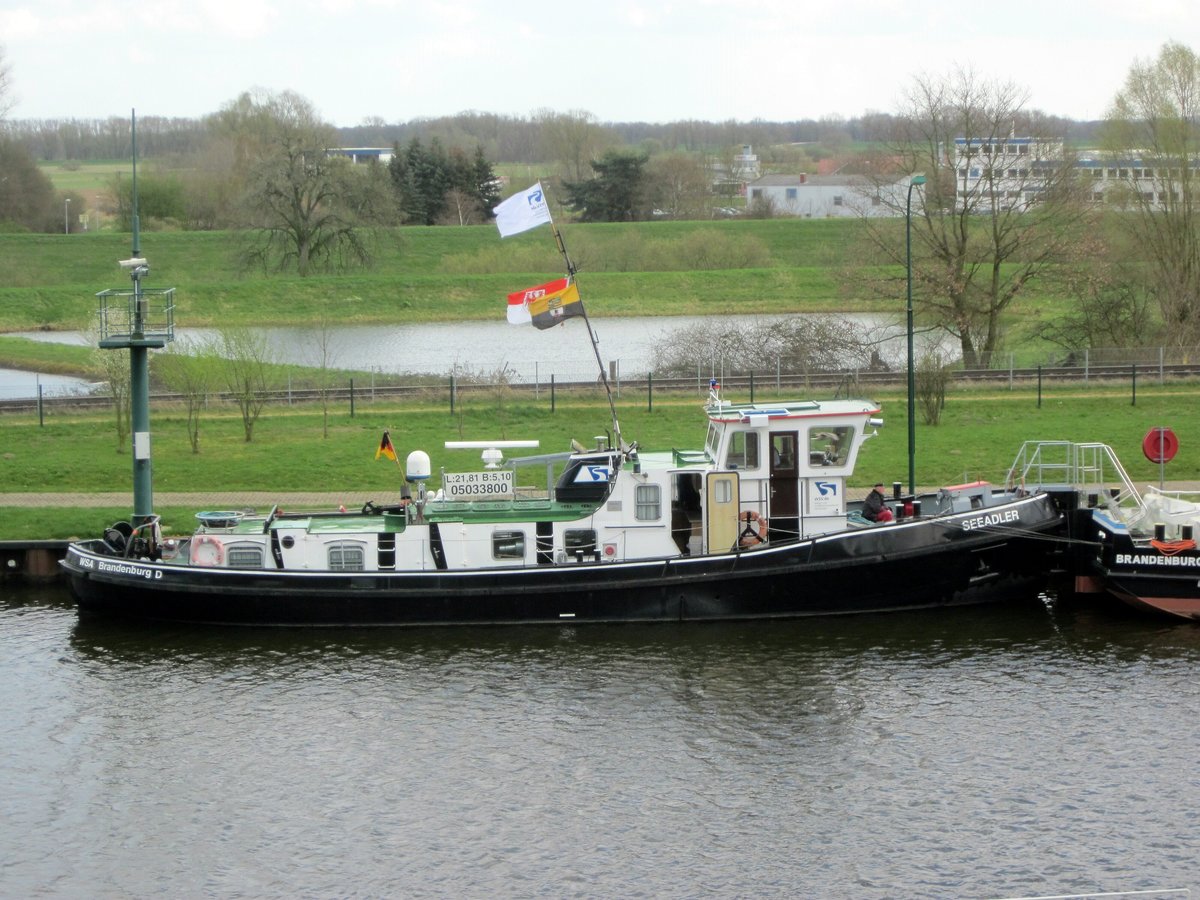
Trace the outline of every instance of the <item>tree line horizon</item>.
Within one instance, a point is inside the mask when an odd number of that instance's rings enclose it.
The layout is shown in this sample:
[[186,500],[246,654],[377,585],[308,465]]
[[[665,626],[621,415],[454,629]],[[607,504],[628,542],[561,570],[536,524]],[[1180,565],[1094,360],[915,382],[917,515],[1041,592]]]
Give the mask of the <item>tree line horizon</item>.
[[[1200,194],[1200,59],[1190,48],[1169,40],[1155,59],[1134,63],[1095,135],[1110,158],[1147,160],[1121,169],[1126,182],[1102,210],[1089,183],[1074,166],[1065,120],[1028,108],[1029,91],[1011,81],[985,79],[969,69],[912,78],[897,111],[854,119],[873,140],[868,148],[851,147],[856,136],[844,127],[824,132],[824,140],[845,150],[891,217],[862,216],[863,258],[882,264],[885,279],[906,267],[921,313],[959,339],[965,363],[997,350],[1003,340],[1005,312],[1036,283],[1043,292],[1071,299],[1073,311],[1063,325],[1093,346],[1165,341],[1178,348],[1200,347],[1200,240],[1194,220]],[[162,208],[184,211],[175,228],[244,228],[247,261],[265,271],[338,271],[371,264],[368,234],[380,225],[475,225],[489,220],[496,195],[490,166],[498,159],[528,159],[527,179],[554,178],[566,192],[566,206],[582,221],[613,222],[711,217],[716,191],[712,175],[745,144],[754,146],[768,172],[803,171],[830,148],[798,140],[809,134],[780,123],[687,123],[632,144],[585,112],[540,111],[528,120],[472,112],[436,122],[461,128],[459,134],[410,135],[387,166],[356,166],[325,151],[338,146],[374,144],[381,121],[348,133],[325,122],[305,97],[286,91],[245,93],[208,118],[139,129],[139,148],[149,156],[154,139],[185,134],[201,141],[195,153],[161,149],[164,161],[187,159],[163,184]],[[1055,138],[1065,149],[1060,158],[1022,167],[1004,155],[1007,137]],[[913,187],[902,197],[877,190],[883,183],[925,172],[913,207]],[[29,153],[7,127],[8,158]],[[948,165],[946,152],[963,140],[967,158]],[[716,137],[724,142],[714,149],[688,150]],[[912,252],[896,230],[911,225]],[[523,142],[490,153],[503,139]],[[115,139],[124,127],[111,122],[108,131]]]
[[[526,116],[470,111],[391,123],[378,119],[351,126],[331,126],[341,148],[389,148],[415,138],[426,143],[435,138],[445,146],[479,146],[491,161],[501,164],[542,164],[559,162],[552,158],[553,143],[541,139],[543,131],[566,125],[601,129],[616,144],[659,152],[702,152],[745,145],[764,149],[779,145],[806,145],[829,152],[878,140],[892,128],[897,113],[869,112],[847,118],[828,116],[790,120],[713,120],[683,119],[665,122],[603,121],[584,109],[556,110],[545,108]],[[24,147],[34,159],[44,162],[91,162],[130,158],[132,148],[128,116],[27,118],[0,121],[0,134]],[[139,156],[146,159],[194,152],[206,137],[214,113],[199,117],[175,117],[137,113]],[[1080,120],[1032,112],[1045,129],[1060,134],[1069,146],[1097,141],[1105,120]]]

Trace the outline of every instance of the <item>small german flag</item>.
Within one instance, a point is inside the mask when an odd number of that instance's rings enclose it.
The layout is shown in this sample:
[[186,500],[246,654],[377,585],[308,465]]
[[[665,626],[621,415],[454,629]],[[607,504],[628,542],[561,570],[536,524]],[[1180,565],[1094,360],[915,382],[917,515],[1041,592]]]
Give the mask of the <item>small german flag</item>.
[[397,461],[397,454],[390,438],[390,433],[385,430],[382,436],[379,447],[375,455],[377,461],[381,456],[385,456],[393,461]]

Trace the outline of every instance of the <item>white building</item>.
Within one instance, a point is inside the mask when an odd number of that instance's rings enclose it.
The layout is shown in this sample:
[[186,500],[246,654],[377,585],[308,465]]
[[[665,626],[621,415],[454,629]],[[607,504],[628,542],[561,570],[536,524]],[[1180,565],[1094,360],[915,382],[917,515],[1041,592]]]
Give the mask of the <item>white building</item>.
[[[1006,208],[1025,209],[1037,201],[1048,179],[1054,179],[1066,160],[1063,142],[1011,137],[1001,141],[955,140],[955,164],[959,195],[986,196],[987,178],[994,178],[996,192],[1002,196],[1001,204]],[[1162,166],[1149,157],[1111,158],[1092,152],[1086,152],[1071,163],[1073,172],[1084,179],[1093,203],[1126,206],[1137,204],[1160,210],[1180,198],[1181,171],[1176,160]],[[1200,160],[1192,164],[1194,175],[1200,168]]]
[[394,148],[332,148],[326,151],[328,156],[346,156],[355,164],[375,161],[386,165],[394,155]]
[[[1143,204],[1153,209],[1162,209],[1181,200],[1182,169],[1176,159],[1164,165],[1149,158],[1140,157],[1124,159],[1105,158],[1098,155],[1085,155],[1076,162],[1076,169],[1087,179],[1091,200],[1096,203],[1128,205]],[[1191,167],[1191,179],[1200,178],[1200,160],[1195,160]]]
[[991,207],[993,197],[1000,208],[1025,210],[1038,201],[1048,180],[1054,182],[1064,163],[1064,145],[1062,141],[1047,141],[1033,138],[1012,136],[1000,139],[959,138],[955,140],[953,166],[956,173],[956,192],[961,201],[981,212]]
[[[968,205],[973,212],[985,213],[992,207],[1024,211],[1040,201],[1048,183],[1059,182],[1067,155],[1062,141],[1013,136],[999,139],[956,139],[952,152],[941,152],[946,165],[954,172],[958,208]],[[866,176],[820,175],[765,175],[747,185],[747,204],[767,203],[774,214],[813,218],[853,216],[904,216],[909,179],[905,176],[898,177],[894,182],[880,186]],[[1159,210],[1180,199],[1181,172],[1177,163],[1162,165],[1149,158],[1114,159],[1085,153],[1071,163],[1073,172],[1087,181],[1092,202],[1126,207],[1139,203]],[[1193,177],[1200,180],[1200,160],[1193,162]],[[913,195],[914,210],[923,198],[923,191]]]
[[747,203],[752,206],[756,202],[768,204],[774,214],[811,218],[878,216],[902,216],[909,182],[906,175],[887,185],[878,186],[868,177],[857,175],[832,175],[822,176],[802,174],[798,175],[766,175],[752,182],[747,189]]
[[751,144],[742,145],[742,152],[734,157],[733,163],[732,176],[734,180],[744,183],[748,183],[758,178],[761,172],[760,162],[757,155],[753,153]]

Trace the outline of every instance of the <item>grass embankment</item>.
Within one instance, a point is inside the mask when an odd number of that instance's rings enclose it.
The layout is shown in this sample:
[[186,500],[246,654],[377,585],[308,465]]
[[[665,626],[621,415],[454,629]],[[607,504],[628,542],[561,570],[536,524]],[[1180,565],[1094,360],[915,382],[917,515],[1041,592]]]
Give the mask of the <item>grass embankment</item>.
[[[237,256],[251,235],[237,232],[154,232],[142,234],[142,251],[152,264],[147,286],[176,288],[176,325],[193,327],[228,325],[312,325],[327,317],[334,325],[501,318],[506,293],[561,275],[563,263],[546,228],[501,240],[493,225],[458,227],[380,229],[371,239],[375,260],[370,270],[304,278],[242,269]],[[591,316],[603,316],[823,312],[903,312],[903,273],[898,266],[879,270],[865,263],[860,223],[853,220],[760,220],[572,225],[563,227]],[[0,327],[7,330],[78,329],[94,316],[97,290],[129,287],[128,277],[114,263],[130,255],[130,235],[110,232],[65,235],[1,235]],[[1049,298],[1030,295],[1012,309],[1010,322],[1047,315]],[[883,272],[893,277],[885,296],[876,294],[867,275]],[[903,245],[902,222],[895,237]]]
[[[353,419],[342,409],[331,417],[329,439],[323,438],[319,409],[270,407],[256,426],[253,443],[244,443],[240,418],[228,408],[213,411],[203,419],[201,454],[192,454],[180,411],[157,407],[152,413],[155,491],[159,492],[272,491],[367,491],[384,501],[396,496],[401,478],[394,464],[373,458],[382,429],[389,428],[402,459],[413,448],[429,451],[435,472],[474,470],[479,464],[477,451],[443,451],[443,440],[539,438],[542,452],[563,451],[574,437],[586,444],[609,427],[608,408],[600,397],[559,399],[554,413],[545,394],[540,401],[510,393],[479,392],[461,401],[453,415],[440,400],[418,405],[360,405]],[[1200,455],[1187,449],[1200,446],[1200,424],[1191,412],[1200,396],[1199,384],[1139,385],[1136,407],[1130,404],[1129,386],[1051,387],[1038,408],[1035,385],[1018,384],[1013,391],[962,389],[949,395],[941,426],[917,425],[917,482],[925,486],[980,479],[1001,480],[1023,440],[1097,440],[1113,445],[1137,483],[1158,482],[1158,467],[1144,460],[1139,447],[1146,431],[1159,424],[1174,427],[1184,451],[1166,470],[1168,480],[1200,480]],[[111,415],[52,415],[41,428],[33,415],[4,417],[5,450],[0,456],[4,490],[42,492],[51,503],[56,495],[131,490],[131,464],[128,450],[117,453]],[[701,447],[705,429],[699,396],[656,396],[650,412],[644,398],[625,393],[618,408],[623,435],[651,451]],[[89,536],[130,512],[128,508],[0,508],[0,540]],[[886,424],[866,445],[850,487],[861,490],[875,481],[907,480],[907,446],[904,396],[891,393],[879,396]],[[167,526],[181,533],[191,529],[195,509],[157,508]],[[755,400],[770,401],[769,393],[759,390]]]

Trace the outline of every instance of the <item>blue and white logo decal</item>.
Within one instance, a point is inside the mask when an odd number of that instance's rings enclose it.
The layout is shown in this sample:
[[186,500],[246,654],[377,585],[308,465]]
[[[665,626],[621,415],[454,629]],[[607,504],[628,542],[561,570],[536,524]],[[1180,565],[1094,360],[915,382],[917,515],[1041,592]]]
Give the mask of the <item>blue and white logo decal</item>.
[[612,472],[611,466],[600,464],[581,466],[574,479],[574,483],[606,483],[610,480]]

